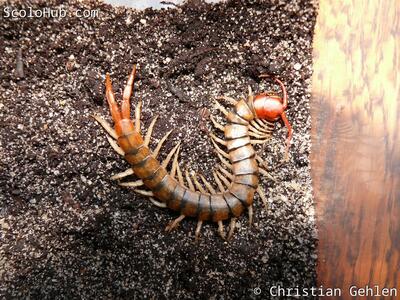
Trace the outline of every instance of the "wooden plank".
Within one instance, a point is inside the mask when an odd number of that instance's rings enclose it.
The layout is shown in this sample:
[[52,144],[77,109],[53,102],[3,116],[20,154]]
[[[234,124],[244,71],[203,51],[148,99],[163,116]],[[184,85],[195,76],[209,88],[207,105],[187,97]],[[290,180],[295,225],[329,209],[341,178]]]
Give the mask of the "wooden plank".
[[395,0],[383,1],[365,1],[321,0],[315,35],[314,48],[313,103],[312,115],[313,121],[313,141],[312,162],[313,180],[317,210],[319,234],[318,282],[325,287],[340,287],[344,298],[350,299],[349,288],[353,285],[397,289],[397,298],[400,298],[400,114],[400,2]]

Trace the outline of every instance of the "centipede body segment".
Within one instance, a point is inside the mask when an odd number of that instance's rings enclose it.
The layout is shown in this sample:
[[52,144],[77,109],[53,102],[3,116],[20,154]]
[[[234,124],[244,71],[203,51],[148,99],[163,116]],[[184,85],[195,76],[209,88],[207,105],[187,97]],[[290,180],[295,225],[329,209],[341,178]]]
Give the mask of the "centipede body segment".
[[[264,161],[256,153],[252,145],[266,142],[271,135],[274,123],[281,117],[288,129],[287,152],[292,132],[284,112],[287,106],[287,93],[281,80],[275,79],[282,89],[283,99],[274,94],[267,92],[254,96],[250,88],[248,98],[237,101],[225,96],[217,98],[233,105],[233,110],[228,111],[216,100],[216,107],[227,119],[227,125],[219,124],[213,117],[211,119],[215,127],[224,132],[225,140],[212,133],[210,136],[221,162],[212,172],[217,189],[201,175],[182,172],[178,160],[180,148],[179,143],[172,149],[163,162],[159,162],[157,156],[163,144],[171,132],[167,133],[160,141],[153,151],[148,146],[157,117],[152,121],[145,136],[142,135],[140,126],[141,102],[136,107],[134,120],[130,120],[130,99],[133,89],[136,67],[134,66],[124,90],[122,104],[118,106],[113,91],[109,74],[106,75],[106,96],[114,123],[114,129],[102,118],[98,116],[93,116],[109,135],[108,139],[112,147],[130,164],[130,168],[124,172],[115,175],[111,178],[119,180],[133,174],[139,179],[131,182],[119,182],[124,186],[133,188],[136,192],[144,196],[148,196],[155,205],[169,208],[180,213],[179,217],[173,221],[166,227],[166,231],[171,231],[186,217],[192,217],[198,220],[195,235],[198,240],[203,222],[210,221],[218,223],[218,231],[221,237],[225,238],[223,221],[230,219],[228,239],[232,237],[237,219],[247,208],[251,224],[253,217],[253,211],[252,206],[255,193],[259,194],[266,207],[267,202],[266,197],[259,184],[259,175],[268,175],[262,167]],[[171,171],[167,171],[168,164],[172,164]]]

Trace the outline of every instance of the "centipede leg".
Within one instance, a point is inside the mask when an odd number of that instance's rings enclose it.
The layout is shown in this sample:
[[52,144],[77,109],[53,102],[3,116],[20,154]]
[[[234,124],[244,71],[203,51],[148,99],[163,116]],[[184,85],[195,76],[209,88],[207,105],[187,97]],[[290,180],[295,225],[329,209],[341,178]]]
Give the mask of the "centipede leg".
[[115,140],[110,137],[111,136],[106,135],[106,137],[108,141],[111,146],[119,155],[124,156],[125,154],[125,152],[121,149],[123,148],[120,148]]
[[210,133],[210,135],[212,139],[213,140],[217,142],[222,145],[226,146],[227,144],[227,142],[223,140],[220,138],[219,138],[212,133]]
[[248,93],[249,97],[253,97],[253,92],[251,87],[249,84],[248,89]]
[[150,197],[154,196],[153,192],[151,191],[144,190],[138,189],[134,189],[135,192],[144,196],[146,196]]
[[139,133],[141,132],[141,119],[140,121],[141,116],[142,102],[143,101],[139,100],[137,105],[135,109],[135,131]]
[[251,204],[248,208],[249,222],[249,226],[251,226],[253,222],[253,207]]
[[112,89],[112,85],[109,73],[106,73],[106,96],[110,111],[111,112],[112,118],[115,123],[120,122],[122,118],[120,109],[115,99],[114,93]]
[[218,166],[220,170],[228,179],[233,180],[234,176],[234,175],[230,173],[220,165],[218,165]]
[[259,166],[262,166],[267,167],[267,165],[265,161],[264,161],[257,153],[255,157],[259,164]]
[[215,101],[215,108],[219,110],[226,116],[228,115],[228,112],[219,102]]
[[218,174],[217,176],[218,171],[213,171],[213,175],[218,187],[220,192],[224,192],[225,190],[225,189],[220,179],[219,178]]
[[170,174],[174,179],[177,171],[178,165],[178,159],[180,148],[180,146],[179,146],[174,156],[173,162],[172,164],[172,168]]
[[226,96],[220,96],[215,99],[219,100],[223,100],[230,104],[234,106],[238,103],[238,101],[230,97]]
[[165,229],[166,232],[170,232],[178,226],[181,221],[185,218],[185,215],[180,215],[180,216],[168,224]]
[[249,136],[255,137],[255,138],[264,140],[270,137],[270,134],[258,134],[251,131],[249,131]]
[[218,157],[224,165],[230,169],[232,169],[232,164],[230,164],[227,160],[223,158],[221,154],[217,152],[217,155]]
[[230,227],[227,239],[230,240],[232,238],[234,231],[236,227],[236,220],[237,220],[236,218],[232,218],[230,224],[230,226],[228,227]]
[[260,167],[259,168],[259,173],[265,177],[266,177],[276,182],[277,180],[272,176],[264,169]]
[[170,130],[170,131],[166,133],[162,139],[161,139],[153,152],[153,156],[156,158],[163,144],[168,137],[170,135],[173,130]]
[[154,126],[158,118],[158,116],[156,116],[152,121],[149,126],[148,130],[147,130],[144,142],[145,147],[146,146],[148,146],[150,141]]
[[129,187],[138,187],[143,185],[144,184],[142,180],[136,180],[138,181],[128,182],[120,182],[119,184],[120,186]]
[[183,186],[185,186],[184,180],[183,177],[182,172],[179,166],[179,163],[177,163],[177,174],[179,183]]
[[274,129],[267,126],[261,125],[257,122],[258,121],[253,120],[251,121],[250,122],[251,126],[255,128],[261,132],[264,133],[269,133],[271,134],[273,130]]
[[203,188],[197,179],[197,178],[196,174],[192,173],[191,176],[192,174],[192,178],[195,185],[198,190],[202,193],[206,193],[205,189]]
[[197,223],[197,224],[195,232],[195,240],[198,241],[200,236],[201,226],[202,228],[203,221],[199,220]]
[[162,163],[163,164],[161,164],[163,168],[166,168],[174,154],[180,146],[180,142],[178,142],[178,143],[169,153],[165,159]]
[[188,170],[186,168],[185,173],[185,177],[188,184],[189,188],[191,191],[195,191],[195,188],[192,181],[191,181]]
[[222,131],[226,130],[224,128],[224,126],[217,122],[213,116],[210,116],[210,118],[215,128],[216,127],[218,129],[220,129]]
[[268,209],[268,204],[266,196],[263,190],[260,186],[258,186],[256,191],[257,191],[264,205],[265,209]]
[[97,115],[92,115],[92,116],[103,128],[110,136],[116,140],[118,137],[115,131],[108,122],[101,117]]
[[162,208],[166,208],[167,206],[167,204],[162,202],[157,201],[152,197],[150,197],[150,201],[153,202],[151,203],[158,207]]
[[121,104],[121,113],[122,119],[130,119],[130,98],[133,91],[133,87],[136,70],[136,65],[133,65],[133,67],[130,75],[127,81],[123,94],[123,100]]
[[269,136],[267,139],[261,140],[253,140],[255,139],[250,140],[251,144],[263,144],[267,142],[268,142],[269,138]]
[[216,192],[215,190],[210,183],[206,180],[204,176],[200,174],[200,177],[203,183],[211,194],[215,194]]
[[229,159],[230,158],[229,154],[222,150],[216,143],[213,139],[211,140],[217,152],[223,156],[224,157]]
[[225,239],[226,238],[224,230],[223,223],[222,221],[218,221],[218,232],[222,239]]
[[134,172],[132,168],[130,168],[125,171],[120,173],[118,173],[114,175],[109,179],[113,180],[118,180],[128,176],[134,174]]

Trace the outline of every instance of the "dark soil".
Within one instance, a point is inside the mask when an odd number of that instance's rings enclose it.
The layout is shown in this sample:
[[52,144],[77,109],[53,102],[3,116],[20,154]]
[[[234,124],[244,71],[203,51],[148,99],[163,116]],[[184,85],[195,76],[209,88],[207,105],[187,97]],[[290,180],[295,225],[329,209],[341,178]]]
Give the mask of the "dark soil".
[[[6,298],[63,299],[175,298],[271,298],[269,287],[274,286],[307,288],[315,285],[316,241],[310,174],[310,126],[309,105],[312,68],[311,45],[316,12],[311,0],[272,1],[231,1],[214,5],[193,1],[177,9],[140,11],[113,7],[96,2],[30,1],[30,5],[17,3],[1,4],[0,41],[0,130],[1,136],[0,206],[0,295]],[[89,115],[97,112],[110,120],[104,97],[104,74],[110,71],[118,97],[134,62],[139,64],[133,102],[143,98],[143,123],[145,129],[156,114],[160,115],[155,131],[152,146],[170,129],[175,129],[162,152],[161,160],[178,141],[182,141],[181,165],[209,176],[217,161],[207,134],[211,127],[208,114],[219,115],[213,107],[213,97],[226,94],[237,99],[244,96],[250,84],[255,92],[279,88],[267,81],[260,82],[258,75],[262,73],[277,75],[286,83],[289,95],[288,117],[294,130],[289,162],[282,164],[287,130],[279,123],[262,153],[276,182],[263,178],[261,182],[269,200],[269,210],[264,209],[259,198],[255,198],[255,224],[250,229],[247,215],[241,216],[233,241],[225,242],[217,235],[216,224],[204,224],[200,243],[194,243],[195,220],[187,219],[172,233],[164,233],[164,226],[178,215],[170,210],[156,207],[144,198],[110,180],[110,176],[127,168],[128,164],[111,149],[102,130]],[[7,18],[4,9],[24,10],[35,9],[67,9],[67,17]],[[100,10],[97,18],[75,17],[75,11],[83,8]],[[252,293],[255,287],[262,288],[260,297]]]

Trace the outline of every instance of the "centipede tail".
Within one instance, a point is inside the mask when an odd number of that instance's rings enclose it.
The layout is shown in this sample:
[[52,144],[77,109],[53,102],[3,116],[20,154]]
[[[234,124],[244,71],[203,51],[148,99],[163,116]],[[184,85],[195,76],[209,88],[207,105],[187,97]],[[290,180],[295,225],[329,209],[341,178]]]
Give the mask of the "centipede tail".
[[[224,131],[225,140],[218,138],[215,134],[210,135],[223,165],[220,169],[213,174],[219,189],[218,193],[201,175],[201,180],[206,187],[205,190],[194,174],[191,179],[187,171],[185,175],[188,188],[184,184],[184,177],[178,163],[179,145],[172,149],[166,160],[161,164],[156,158],[162,144],[170,133],[165,136],[153,153],[148,146],[151,134],[156,118],[152,123],[151,128],[144,139],[140,132],[140,102],[135,114],[135,120],[130,120],[130,99],[133,89],[136,66],[134,66],[124,90],[122,104],[118,107],[112,88],[111,80],[107,72],[106,79],[106,96],[114,123],[115,130],[102,118],[95,116],[97,120],[117,143],[110,138],[110,142],[118,153],[122,154],[131,167],[126,171],[113,176],[112,179],[120,179],[126,176],[134,174],[138,177],[138,181],[121,183],[121,185],[133,187],[135,191],[143,195],[149,196],[156,205],[169,208],[180,213],[179,217],[168,225],[165,230],[169,231],[176,227],[185,217],[197,218],[196,240],[199,236],[201,227],[204,221],[218,222],[218,231],[223,239],[225,235],[221,221],[231,219],[231,223],[228,238],[232,236],[235,226],[236,219],[248,208],[250,222],[252,218],[252,206],[255,192],[260,191],[259,182],[259,167],[256,158],[260,160],[252,146],[255,142],[267,140],[271,134],[271,128],[272,122],[262,123],[255,123],[257,119],[257,111],[254,107],[252,91],[247,101],[243,100],[238,101],[227,97],[220,97],[234,106],[232,111],[228,111],[218,103],[217,108],[228,118],[225,127],[213,120],[217,128]],[[171,174],[165,169],[173,157]],[[217,144],[222,145],[226,150],[221,149]]]

